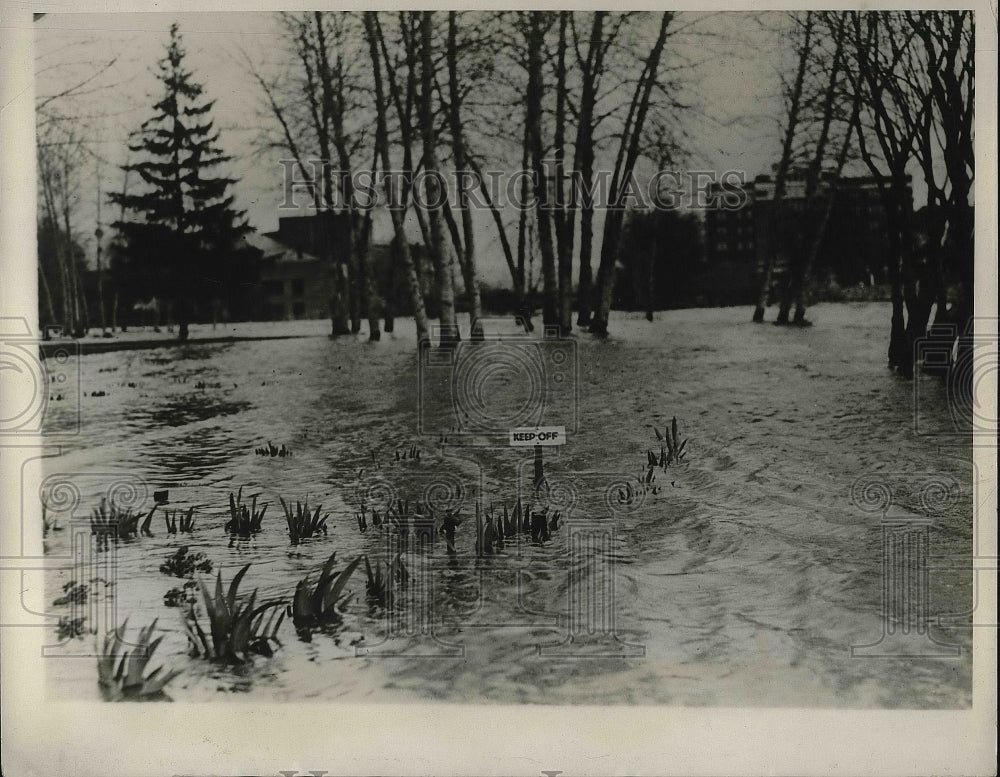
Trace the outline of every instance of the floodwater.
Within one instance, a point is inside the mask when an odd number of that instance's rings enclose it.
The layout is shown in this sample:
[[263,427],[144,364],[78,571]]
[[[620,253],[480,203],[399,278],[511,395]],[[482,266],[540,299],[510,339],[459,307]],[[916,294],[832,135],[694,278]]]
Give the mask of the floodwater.
[[[688,310],[658,314],[655,323],[619,314],[606,341],[573,335],[572,343],[488,342],[468,370],[431,355],[419,371],[411,321],[375,345],[351,338],[331,342],[319,321],[313,337],[123,351],[81,357],[80,434],[61,438],[63,454],[46,460],[47,487],[67,480],[80,495],[49,510],[62,529],[48,533],[47,602],[58,597],[69,580],[102,576],[72,563],[70,544],[103,493],[148,511],[155,490],[168,489],[171,510],[196,507],[191,535],[168,535],[158,508],[152,533],[91,557],[115,571],[90,584],[90,608],[108,606],[133,629],[157,619],[164,638],[153,661],[184,670],[167,688],[172,700],[322,700],[928,708],[963,708],[971,704],[972,466],[968,438],[922,434],[951,427],[945,387],[922,377],[917,390],[884,368],[889,309],[883,304],[819,305],[811,311],[816,326],[804,330],[751,325],[747,309]],[[335,550],[340,567],[364,553],[374,562],[400,550],[383,527],[360,532],[354,515],[361,497],[370,509],[392,496],[460,510],[454,555],[441,537],[400,549],[410,579],[389,612],[366,601],[363,568],[352,577],[342,625],[301,638],[286,618],[275,654],[233,669],[188,656],[181,609],[164,606],[164,593],[183,582],[160,573],[159,565],[182,544],[206,555],[227,582],[249,562],[241,593],[290,600],[299,579],[317,572]],[[561,522],[545,542],[521,533],[491,555],[477,558],[475,504],[512,505],[518,494],[562,509]],[[53,628],[51,652],[66,658],[45,662],[53,698],[99,699],[96,665],[91,634],[60,643]],[[909,587],[893,612],[917,612],[914,628],[885,613],[883,584],[899,571],[882,561],[885,517],[914,523],[916,575],[929,583]],[[539,422],[567,425],[567,445],[545,449],[546,496],[532,496],[532,448],[512,448],[496,430]],[[307,501],[329,513],[329,534],[291,546],[278,497]],[[260,535],[232,542],[224,530],[230,493],[239,490],[269,503]],[[686,444],[684,460],[660,469],[643,494],[648,450],[660,455],[656,436],[675,416]],[[53,431],[73,423],[73,404],[52,402],[47,419]],[[253,450],[269,442],[292,450],[291,457],[259,457]],[[464,420],[448,415],[458,391]],[[883,487],[892,491],[892,506],[878,501]],[[421,456],[395,459],[415,445]]]

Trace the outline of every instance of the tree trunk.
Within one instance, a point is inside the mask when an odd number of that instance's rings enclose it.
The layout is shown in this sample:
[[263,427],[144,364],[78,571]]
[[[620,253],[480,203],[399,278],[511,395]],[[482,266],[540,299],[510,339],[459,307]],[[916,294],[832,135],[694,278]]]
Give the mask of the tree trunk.
[[632,175],[639,154],[642,131],[649,105],[652,88],[657,79],[657,74],[669,27],[674,17],[673,12],[664,12],[656,41],[645,64],[644,70],[636,87],[619,150],[611,186],[611,202],[613,207],[607,213],[597,278],[597,290],[598,308],[591,322],[590,331],[600,336],[606,336],[608,332],[608,322],[614,289],[616,264],[624,217],[624,204],[622,200],[623,187]]
[[453,254],[445,244],[443,218],[439,204],[444,194],[437,158],[437,140],[434,122],[433,99],[433,87],[435,76],[432,52],[432,28],[434,11],[422,11],[420,19],[420,61],[421,83],[419,112],[423,144],[425,193],[428,215],[431,243],[428,247],[439,270],[438,280],[440,303],[440,346],[453,346],[460,338],[456,317],[453,278]]
[[[401,201],[391,178],[387,177],[384,183],[400,261],[410,292],[417,332],[418,348],[429,339],[429,327],[419,280],[415,265],[411,256],[403,222],[404,214],[401,206],[405,206],[405,200]],[[392,169],[388,149],[388,139],[384,93],[379,55],[379,45],[381,41],[381,31],[378,23],[377,12],[366,11],[363,18],[369,45],[376,99],[376,144],[384,172]]]
[[559,34],[556,69],[556,115],[554,144],[555,166],[555,193],[554,214],[555,218],[559,293],[558,314],[560,331],[564,336],[572,330],[572,310],[573,306],[572,289],[573,222],[571,213],[567,212],[565,201],[564,167],[565,163],[565,134],[567,94],[566,71],[567,29],[570,13],[562,10],[559,15]]
[[530,12],[528,39],[528,81],[526,95],[526,119],[530,143],[535,192],[535,211],[542,263],[543,293],[543,324],[550,326],[559,324],[559,293],[550,217],[551,198],[548,193],[541,123],[542,105],[544,94],[542,63],[545,29],[544,12]]
[[787,177],[792,161],[792,150],[798,124],[803,86],[811,50],[811,40],[813,27],[812,12],[807,12],[802,34],[802,44],[799,50],[799,59],[795,78],[789,98],[789,107],[781,157],[775,181],[775,189],[768,221],[771,243],[768,248],[763,279],[752,321],[762,323],[773,279],[775,261],[781,238],[776,232]]
[[581,95],[577,133],[574,155],[574,176],[579,169],[579,181],[574,178],[571,198],[570,217],[571,229],[578,200],[578,183],[588,193],[581,204],[580,247],[580,264],[577,294],[577,326],[589,327],[591,320],[593,281],[591,261],[592,257],[594,205],[593,201],[594,146],[593,139],[597,82],[603,70],[604,41],[603,24],[606,12],[594,11],[589,47],[586,60],[581,65]]
[[461,263],[466,294],[468,299],[470,326],[470,339],[481,340],[483,335],[480,319],[482,315],[479,286],[476,265],[474,232],[471,211],[469,207],[466,183],[471,180],[467,157],[461,113],[461,97],[458,80],[457,65],[457,33],[456,12],[450,11],[448,18],[448,36],[447,53],[449,84],[449,121],[451,129],[454,161],[458,183],[459,206],[461,210],[464,248]]

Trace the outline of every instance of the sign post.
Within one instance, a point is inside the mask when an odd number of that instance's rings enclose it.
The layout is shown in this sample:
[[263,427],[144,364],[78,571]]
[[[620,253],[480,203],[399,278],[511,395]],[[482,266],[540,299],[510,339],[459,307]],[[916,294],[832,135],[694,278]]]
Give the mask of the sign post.
[[509,433],[509,443],[511,447],[534,447],[534,488],[538,488],[544,480],[542,448],[548,446],[557,446],[564,445],[566,441],[565,426],[549,426],[547,427],[527,427],[511,429]]

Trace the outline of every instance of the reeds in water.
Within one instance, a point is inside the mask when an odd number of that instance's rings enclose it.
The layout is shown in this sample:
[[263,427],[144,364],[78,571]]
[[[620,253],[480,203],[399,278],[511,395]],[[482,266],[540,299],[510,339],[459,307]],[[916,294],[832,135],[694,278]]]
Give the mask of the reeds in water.
[[395,449],[395,461],[400,462],[410,460],[419,460],[421,451],[416,445],[411,445],[407,448],[399,449]]
[[662,444],[659,458],[651,451],[647,451],[647,463],[649,467],[659,466],[664,469],[672,463],[680,463],[684,458],[687,441],[686,437],[683,441],[679,440],[677,419],[673,416],[670,428],[665,428],[662,435],[657,427],[653,427],[657,438]]
[[200,585],[209,622],[211,638],[207,636],[192,608],[187,614],[185,624],[192,655],[215,661],[239,665],[250,659],[252,653],[267,656],[273,655],[272,642],[280,646],[276,633],[284,617],[282,606],[286,601],[279,599],[273,599],[256,606],[257,590],[253,592],[247,601],[237,599],[239,586],[251,564],[246,564],[231,581],[228,592],[224,592],[221,571],[217,576],[214,595],[201,580]]
[[301,503],[296,500],[294,512],[289,503],[285,502],[284,498],[279,497],[286,518],[291,544],[298,545],[300,540],[317,536],[321,533],[327,535],[326,523],[329,517],[329,513],[320,518],[322,506],[317,506],[315,510],[311,512],[307,501]]
[[161,665],[146,676],[145,671],[162,637],[149,641],[156,626],[156,619],[146,628],[140,630],[137,638],[131,643],[132,651],[125,650],[124,634],[127,624],[127,618],[117,629],[111,630],[105,636],[101,652],[97,660],[99,685],[106,701],[139,700],[145,701],[165,698],[164,687],[175,677],[180,674],[180,670],[164,671]]
[[308,575],[298,583],[290,611],[293,622],[297,629],[304,629],[342,622],[342,607],[351,598],[343,592],[352,574],[360,564],[363,557],[359,557],[339,571],[335,571],[336,553],[335,551],[324,565],[316,586],[312,587]]
[[225,530],[232,535],[236,535],[241,538],[248,539],[262,530],[262,520],[269,503],[264,503],[263,507],[257,511],[257,495],[253,495],[250,507],[242,503],[242,486],[236,495],[230,493],[229,499],[230,513],[230,519],[224,526]]
[[292,452],[283,444],[279,447],[274,445],[268,440],[265,446],[256,447],[254,450],[255,456],[272,457],[279,457],[283,458],[292,456]]
[[394,599],[394,590],[402,590],[406,588],[410,576],[402,560],[402,555],[398,553],[386,567],[379,561],[373,569],[367,556],[363,557],[366,571],[366,596],[370,604],[386,608],[391,607]]
[[185,515],[180,510],[174,511],[164,511],[165,523],[168,534],[187,533],[191,533],[194,528],[194,508],[190,507]]
[[[156,505],[144,517],[142,513],[133,513],[131,508],[122,509],[113,503],[109,503],[103,497],[99,506],[92,511],[90,523],[93,535],[97,536],[98,549],[106,549],[110,540],[115,542],[133,539],[141,532],[144,536],[152,536],[150,526]],[[144,518],[141,526],[138,522]]]

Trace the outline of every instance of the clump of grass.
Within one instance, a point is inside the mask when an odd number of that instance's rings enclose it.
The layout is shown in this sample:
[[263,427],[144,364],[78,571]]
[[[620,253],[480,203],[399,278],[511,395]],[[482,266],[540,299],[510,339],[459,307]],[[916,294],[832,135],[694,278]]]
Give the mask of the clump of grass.
[[[92,535],[97,535],[98,549],[106,549],[110,540],[116,542],[134,539],[140,532],[146,536],[152,536],[150,527],[156,505],[144,516],[140,513],[133,513],[132,508],[121,509],[113,502],[109,504],[103,497],[99,506],[92,511],[91,520]],[[138,522],[144,518],[141,526]]]
[[291,544],[298,545],[300,540],[317,536],[321,533],[327,535],[326,523],[329,517],[329,513],[320,518],[322,506],[317,506],[315,511],[311,512],[307,501],[301,503],[296,500],[294,512],[291,507],[283,498],[279,497],[284,511],[288,527]]
[[116,629],[110,630],[105,637],[101,653],[97,659],[99,684],[106,701],[139,700],[145,701],[165,698],[164,688],[181,670],[164,671],[161,665],[145,676],[144,672],[163,636],[150,641],[156,622],[139,631],[131,652],[123,649],[125,645],[124,634],[128,619]]
[[160,573],[180,578],[192,578],[196,572],[211,573],[212,569],[212,562],[206,558],[205,554],[200,552],[190,553],[188,546],[182,546],[165,560],[159,567]]
[[350,596],[342,594],[352,574],[361,562],[363,557],[359,557],[339,571],[335,571],[336,553],[335,551],[324,565],[319,580],[314,588],[310,585],[310,579],[308,575],[297,584],[290,614],[297,629],[304,629],[342,622],[342,606],[349,600]]
[[178,510],[173,512],[167,511],[164,512],[166,527],[168,534],[187,533],[191,533],[194,528],[194,508],[191,506],[185,514]]
[[256,447],[254,450],[255,456],[272,457],[292,457],[292,452],[283,443],[280,448],[267,441],[265,446]]
[[394,579],[397,590],[404,590],[408,583],[409,574],[402,560],[401,553],[397,555],[386,567],[379,561],[373,569],[367,556],[363,556],[366,570],[366,596],[370,604],[385,608],[392,607],[395,589],[392,584]]
[[257,495],[253,495],[250,507],[242,503],[242,486],[236,495],[231,492],[229,498],[230,514],[230,519],[225,525],[225,530],[232,535],[237,535],[242,538],[247,539],[258,533],[262,530],[262,520],[268,506],[266,502],[258,512],[257,507]]
[[188,611],[185,624],[192,655],[214,661],[240,665],[250,659],[252,653],[267,656],[273,655],[272,642],[280,646],[276,633],[284,617],[282,607],[284,600],[274,599],[255,606],[257,591],[253,592],[247,601],[237,600],[239,586],[251,564],[246,564],[234,577],[228,589],[228,593],[224,593],[221,572],[217,575],[214,596],[201,580],[200,585],[210,626],[211,639],[206,635],[193,608]]
[[63,585],[62,589],[65,595],[54,600],[53,606],[61,606],[69,604],[86,604],[89,592],[89,586],[84,583],[80,583],[72,580]]
[[679,440],[677,418],[673,417],[670,427],[665,429],[662,435],[657,427],[653,426],[657,439],[662,443],[659,459],[651,451],[647,451],[647,462],[649,467],[658,466],[664,469],[672,463],[679,464],[683,459],[686,452],[685,448],[688,441],[685,437],[684,441]]

